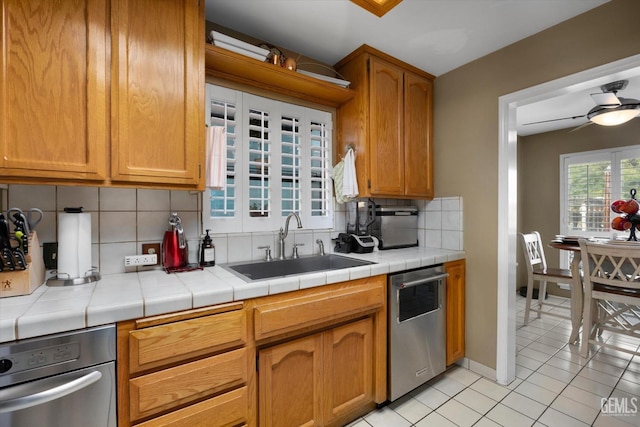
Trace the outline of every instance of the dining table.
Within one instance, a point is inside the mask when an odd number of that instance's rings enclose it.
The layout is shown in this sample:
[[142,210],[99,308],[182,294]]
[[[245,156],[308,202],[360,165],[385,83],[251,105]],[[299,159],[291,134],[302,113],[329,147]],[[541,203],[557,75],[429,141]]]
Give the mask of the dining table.
[[579,243],[577,238],[563,238],[553,240],[548,243],[549,247],[573,252],[570,268],[573,282],[571,285],[570,300],[571,298],[571,306],[570,311],[571,315],[572,331],[569,340],[570,345],[578,342],[582,318],[584,293],[583,284],[580,271],[581,256]]

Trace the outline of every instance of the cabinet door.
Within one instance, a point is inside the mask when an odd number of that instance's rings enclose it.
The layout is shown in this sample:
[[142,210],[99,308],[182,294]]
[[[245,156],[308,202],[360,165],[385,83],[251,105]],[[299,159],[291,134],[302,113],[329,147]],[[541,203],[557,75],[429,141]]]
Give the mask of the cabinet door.
[[323,346],[324,360],[323,369],[325,392],[324,424],[329,425],[341,417],[373,401],[373,360],[374,356],[373,341],[373,318],[369,317],[362,320],[345,325],[323,333]]
[[204,96],[204,2],[195,0],[112,0],[112,116],[111,175],[113,181],[151,183],[197,187],[201,186],[201,163],[204,159],[204,124],[203,120]]
[[288,342],[259,351],[259,404],[260,420],[259,425],[264,427],[317,426],[323,425],[321,417],[322,377],[322,334],[317,334]]
[[449,273],[446,284],[446,364],[449,365],[464,357],[465,351],[465,259],[451,262],[445,264],[446,271]]
[[370,190],[371,195],[404,195],[404,158],[403,115],[403,70],[387,62],[374,57],[370,57],[370,133],[369,137],[370,151],[365,154],[369,156],[371,177]]
[[432,120],[433,82],[426,78],[407,71],[405,75],[404,94],[404,130],[405,158],[404,162],[405,184],[405,195],[411,197],[418,197],[432,199],[434,195],[433,176]]
[[47,0],[2,0],[0,72],[2,76],[0,87],[0,175],[7,177],[82,179],[102,180],[106,177],[107,123],[107,27],[108,13],[105,1],[62,0],[54,2]]

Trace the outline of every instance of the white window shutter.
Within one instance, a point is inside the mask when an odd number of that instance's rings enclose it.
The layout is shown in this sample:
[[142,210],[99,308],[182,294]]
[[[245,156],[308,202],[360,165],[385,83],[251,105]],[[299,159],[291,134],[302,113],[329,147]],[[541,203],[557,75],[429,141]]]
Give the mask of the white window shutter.
[[284,223],[284,218],[293,211],[300,215],[305,229],[333,228],[331,179],[332,117],[331,113],[294,105],[207,84],[207,116],[210,125],[227,126],[227,186],[222,190],[207,190],[203,197],[203,225],[217,232],[240,232],[277,231]]

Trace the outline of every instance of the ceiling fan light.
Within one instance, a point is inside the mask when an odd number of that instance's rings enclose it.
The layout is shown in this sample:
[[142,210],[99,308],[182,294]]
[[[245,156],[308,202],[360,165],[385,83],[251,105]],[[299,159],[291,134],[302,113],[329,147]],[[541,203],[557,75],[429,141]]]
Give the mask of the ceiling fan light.
[[[626,123],[640,114],[640,103],[635,100],[620,98],[624,102],[619,107],[613,108],[599,108],[597,107],[593,109],[588,113],[587,117],[590,121],[599,125],[608,126],[614,126]],[[635,101],[635,103],[631,103],[628,101]]]

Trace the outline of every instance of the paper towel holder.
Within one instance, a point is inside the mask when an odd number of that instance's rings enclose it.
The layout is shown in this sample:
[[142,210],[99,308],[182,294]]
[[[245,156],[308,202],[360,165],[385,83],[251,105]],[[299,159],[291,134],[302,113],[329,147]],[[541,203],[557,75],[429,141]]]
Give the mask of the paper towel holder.
[[[67,277],[70,276],[66,273],[58,273],[53,277],[47,280],[46,285],[52,287],[81,285],[98,281],[101,279],[100,273],[97,271],[97,267],[93,266],[91,270],[86,273],[84,277],[73,278]],[[67,276],[66,278],[63,276]]]
[[[55,275],[46,281],[46,285],[52,287],[81,285],[98,281],[102,278],[101,277],[96,266],[89,265],[83,266],[87,269],[81,277],[78,273],[78,277],[73,277],[69,272],[54,271]],[[65,207],[63,210],[64,214],[83,214],[83,207]],[[60,268],[60,263],[58,263],[58,268]]]

